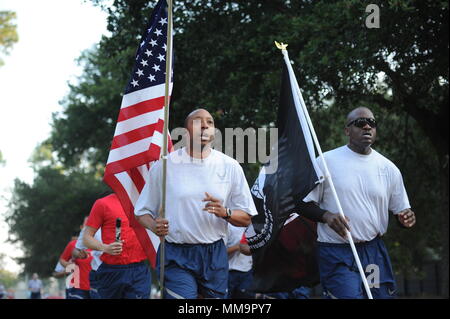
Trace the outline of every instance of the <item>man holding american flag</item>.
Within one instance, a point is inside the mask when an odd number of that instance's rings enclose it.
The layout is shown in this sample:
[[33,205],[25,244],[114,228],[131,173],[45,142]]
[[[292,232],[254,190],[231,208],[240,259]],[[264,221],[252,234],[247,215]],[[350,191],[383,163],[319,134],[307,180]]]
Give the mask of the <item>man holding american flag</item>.
[[[171,36],[169,25],[171,21],[166,0],[159,0],[154,9],[136,52],[134,66],[124,92],[110,151],[106,165],[103,181],[110,186],[114,193],[98,200],[92,209],[87,225],[84,241],[87,247],[104,252],[101,258],[103,263],[98,269],[96,279],[101,287],[102,277],[105,289],[100,288],[99,292],[102,298],[148,298],[150,291],[150,275],[148,267],[143,261],[147,258],[154,267],[156,259],[156,249],[159,244],[159,238],[150,231],[146,231],[136,220],[133,213],[135,204],[144,186],[151,162],[159,159],[163,144],[164,110],[166,95],[170,98],[172,86],[172,70],[168,62],[169,73],[166,69],[166,61],[171,55],[171,47],[168,43]],[[114,240],[114,224],[117,218],[121,218],[123,242]],[[102,243],[94,239],[93,235],[98,228],[102,228]],[[170,142],[167,148],[172,148]],[[166,83],[168,88],[166,93]]]
[[[162,202],[162,160],[152,165],[145,185],[135,206],[135,214],[138,220],[145,228],[153,230],[158,236],[166,235],[165,280],[164,298],[172,299],[194,299],[200,295],[205,298],[225,298],[227,293],[228,275],[228,259],[224,239],[227,235],[228,223],[240,227],[249,226],[252,216],[257,214],[243,170],[237,161],[211,148],[211,144],[214,139],[214,121],[210,113],[202,108],[188,114],[185,123],[189,146],[170,153],[167,160],[167,188],[166,219],[158,218]],[[158,269],[161,264],[158,259]]]
[[[166,236],[167,242],[160,250],[165,258],[166,270],[164,280],[166,287],[163,293],[167,298],[196,298],[199,294],[208,298],[224,298],[227,292],[228,264],[226,249],[223,240],[226,236],[228,221],[236,226],[247,226],[250,222],[250,216],[257,214],[242,168],[236,161],[210,148],[214,137],[214,121],[210,113],[200,108],[187,116],[185,124],[189,134],[190,146],[164,156],[165,151],[171,148],[170,139],[166,139],[169,101],[172,89],[171,46],[171,1],[159,0],[154,9],[150,22],[136,53],[135,65],[124,95],[105,171],[104,180],[113,190],[123,208],[130,226],[134,231],[151,264],[155,266],[156,250],[160,242],[159,236]],[[168,199],[163,205],[162,198]]]
[[[150,263],[154,267],[156,260],[156,250],[159,244],[159,239],[154,233],[143,228],[136,220],[133,213],[135,204],[144,186],[151,162],[159,159],[163,145],[163,136],[166,82],[166,61],[172,47],[167,45],[169,25],[168,7],[166,0],[159,0],[154,9],[148,25],[145,30],[136,52],[134,67],[124,93],[107,163],[105,169],[104,182],[111,187],[121,204],[129,222],[135,233]],[[168,96],[170,97],[172,86],[172,76],[168,77]],[[168,148],[171,148],[170,138]]]

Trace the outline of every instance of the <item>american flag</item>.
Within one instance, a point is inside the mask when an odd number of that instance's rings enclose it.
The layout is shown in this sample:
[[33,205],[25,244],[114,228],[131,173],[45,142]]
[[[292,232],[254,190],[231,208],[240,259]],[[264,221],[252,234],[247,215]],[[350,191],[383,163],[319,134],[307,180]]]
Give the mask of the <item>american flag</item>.
[[[151,162],[159,159],[163,143],[164,109],[168,17],[166,0],[159,0],[153,11],[149,24],[143,36],[135,57],[135,64],[129,82],[126,86],[109,155],[106,166],[103,180],[116,193],[147,256],[154,267],[156,259],[156,251],[159,244],[159,238],[154,234],[140,225],[134,217],[134,205],[143,189]],[[172,93],[172,73],[169,88],[169,97]],[[169,137],[169,149],[173,148]]]

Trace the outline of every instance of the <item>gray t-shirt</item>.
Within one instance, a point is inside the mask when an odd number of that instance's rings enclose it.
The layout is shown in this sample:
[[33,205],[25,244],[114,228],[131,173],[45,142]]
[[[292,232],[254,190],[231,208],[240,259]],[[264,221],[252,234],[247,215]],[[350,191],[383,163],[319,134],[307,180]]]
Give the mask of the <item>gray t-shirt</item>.
[[[169,222],[169,233],[166,237],[167,241],[173,243],[201,244],[214,242],[221,239],[225,240],[228,230],[228,221],[202,210],[206,203],[202,200],[206,197],[205,192],[222,201],[222,205],[233,210],[238,209],[244,211],[250,215],[256,215],[257,213],[243,170],[237,161],[220,152],[214,150],[203,160],[190,158],[184,147],[169,154],[167,162],[167,187],[166,218]],[[161,205],[162,171],[162,162],[158,161],[151,168],[145,185],[135,205],[135,215],[151,214],[153,218],[157,216]]]
[[[244,272],[249,272],[252,268],[252,256],[248,256],[243,254],[239,251],[237,251],[228,255],[229,265],[229,270],[236,270]],[[239,244],[246,229],[245,227],[237,227],[230,224],[228,226],[228,233],[227,240],[226,244],[227,248]]]
[[[387,230],[389,217],[388,210],[396,214],[410,207],[408,198],[399,169],[389,160],[373,149],[369,155],[362,155],[352,151],[348,146],[343,146],[323,154],[333,181],[344,215],[350,219],[350,230],[355,241],[370,241],[378,235],[383,235]],[[334,213],[338,213],[338,207],[332,193],[328,178],[323,183],[317,186],[303,201],[308,202],[313,201],[319,204],[321,208]],[[318,222],[318,242],[344,243],[347,242],[326,224]],[[317,162],[323,171],[322,161],[318,157]]]
[[[91,262],[91,266],[94,271],[96,271],[102,263],[101,259],[100,258],[103,253],[103,252],[95,250],[91,250],[91,254],[93,258]],[[76,243],[75,248],[82,250],[84,250],[89,249],[84,245],[83,241],[83,237],[86,229],[84,226],[79,235]],[[101,228],[99,228],[94,235],[94,238],[100,242],[102,242],[101,232]]]
[[41,280],[37,279],[32,279],[28,281],[28,286],[30,290],[30,291],[35,293],[40,292],[42,288],[42,284]]

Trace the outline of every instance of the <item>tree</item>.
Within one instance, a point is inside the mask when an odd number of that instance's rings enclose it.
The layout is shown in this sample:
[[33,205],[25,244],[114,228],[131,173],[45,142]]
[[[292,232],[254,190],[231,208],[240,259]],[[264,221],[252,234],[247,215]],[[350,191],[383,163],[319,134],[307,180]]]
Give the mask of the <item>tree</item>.
[[4,253],[0,253],[0,284],[3,284],[5,288],[9,288],[14,286],[18,281],[19,280],[17,274],[16,274],[5,269],[5,261],[6,256]]
[[[15,12],[7,11],[0,11],[0,52],[6,54],[11,50],[13,46],[18,40],[17,27],[14,23],[16,16]],[[1,67],[4,63],[0,57],[0,65]]]
[[9,210],[6,220],[10,228],[10,235],[9,240],[14,243],[20,242],[24,252],[24,257],[18,258],[19,262],[25,265],[24,270],[27,274],[35,272],[45,276],[51,275],[60,255],[74,232],[79,232],[84,217],[88,216],[93,203],[107,191],[107,187],[100,181],[99,176],[94,170],[80,169],[72,169],[68,170],[57,164],[37,165],[39,160],[48,161],[48,146],[37,147],[34,157],[35,177],[31,186],[16,179],[13,191],[12,199],[9,205]]

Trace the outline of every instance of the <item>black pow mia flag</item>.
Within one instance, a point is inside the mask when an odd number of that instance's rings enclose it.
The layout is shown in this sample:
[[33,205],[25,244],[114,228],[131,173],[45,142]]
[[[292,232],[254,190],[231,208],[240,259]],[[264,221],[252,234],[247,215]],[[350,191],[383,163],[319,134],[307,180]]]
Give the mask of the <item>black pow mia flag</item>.
[[261,170],[257,179],[252,188],[252,196],[259,214],[252,218],[252,224],[246,232],[246,236],[253,256],[253,262],[254,280],[252,290],[260,293],[291,291],[300,286],[313,286],[318,283],[318,268],[316,262],[316,224],[302,217],[299,207],[303,199],[323,179],[322,174],[316,164],[314,148],[310,131],[307,124],[305,115],[302,110],[293,72],[290,77],[288,68],[284,64],[277,121],[278,133],[277,152]]

